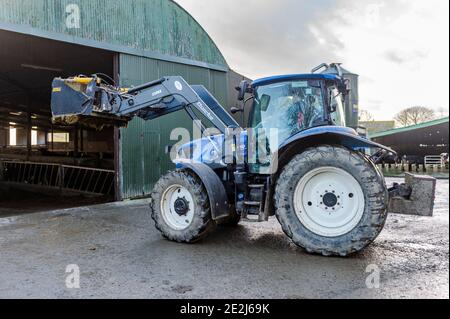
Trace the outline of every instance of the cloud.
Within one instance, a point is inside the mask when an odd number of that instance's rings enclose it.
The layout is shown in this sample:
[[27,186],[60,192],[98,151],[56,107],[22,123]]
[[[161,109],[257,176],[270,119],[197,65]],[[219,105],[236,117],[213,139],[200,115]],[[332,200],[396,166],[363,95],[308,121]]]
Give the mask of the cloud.
[[231,67],[253,78],[274,74],[301,72],[309,71],[314,66],[326,61],[336,60],[339,58],[335,53],[337,49],[342,49],[342,44],[339,39],[322,27],[321,23],[314,23],[322,18],[324,7],[333,7],[337,2],[329,0],[312,1],[308,0],[295,0],[273,1],[247,0],[244,5],[241,1],[234,0],[222,1],[204,1],[178,0],[180,4],[193,14],[206,29],[219,46]]
[[372,108],[377,119],[389,119],[403,107],[411,105],[427,105],[434,108],[448,107],[449,96],[448,91],[449,81],[446,72],[439,72],[449,69],[449,25],[449,2],[444,0],[371,0],[365,1],[343,0],[280,0],[274,1],[242,0],[176,0],[199,21],[218,45],[231,67],[242,74],[254,78],[277,74],[309,72],[313,67],[323,62],[342,62],[346,68],[360,75],[360,102],[362,108]]
[[405,60],[401,55],[400,53],[393,51],[387,51],[385,54],[386,59],[391,62],[398,64],[401,64],[405,62]]
[[421,64],[420,63],[428,57],[428,53],[424,51],[418,50],[409,53],[400,51],[391,50],[387,51],[386,51],[384,55],[386,59],[390,62],[397,64],[401,64],[408,63],[412,66],[416,64],[417,63]]

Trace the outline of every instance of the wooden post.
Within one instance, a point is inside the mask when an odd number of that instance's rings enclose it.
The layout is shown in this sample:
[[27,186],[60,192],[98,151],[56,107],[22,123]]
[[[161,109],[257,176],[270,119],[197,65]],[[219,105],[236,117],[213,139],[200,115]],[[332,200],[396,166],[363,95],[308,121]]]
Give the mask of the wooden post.
[[[122,182],[121,157],[121,149],[120,140],[121,138],[120,133],[120,129],[118,126],[114,126],[114,168],[115,172],[114,181],[114,192],[115,200],[118,201],[122,200],[121,186]],[[115,81],[117,85],[121,85],[120,80],[120,56],[116,53],[113,60],[113,76]]]
[[83,154],[84,150],[84,131],[82,127],[80,129],[80,150]]
[[30,99],[28,99],[27,114],[27,126],[26,128],[27,132],[26,136],[27,140],[27,161],[29,161],[31,156],[32,146],[32,117],[31,110]]
[[54,131],[53,124],[51,124],[51,150],[53,153],[54,149]]
[[79,134],[79,128],[78,124],[77,124],[74,129],[74,161],[78,158],[79,148],[79,137],[78,132]]
[[0,159],[0,181],[3,181],[4,177],[3,175],[4,171],[3,163]]

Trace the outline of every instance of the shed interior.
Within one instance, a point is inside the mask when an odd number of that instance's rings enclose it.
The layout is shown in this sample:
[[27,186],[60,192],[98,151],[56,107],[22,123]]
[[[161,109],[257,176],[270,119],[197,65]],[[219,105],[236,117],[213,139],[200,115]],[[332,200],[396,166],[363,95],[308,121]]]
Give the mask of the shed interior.
[[[54,77],[66,77],[79,74],[90,75],[94,73],[103,73],[113,78],[116,54],[113,52],[0,30],[0,162],[2,163],[0,180],[39,186],[60,187],[65,189],[114,196],[114,186],[110,187],[109,183],[114,184],[114,176],[109,176],[114,169],[114,128],[110,127],[101,131],[78,124],[71,126],[53,125],[50,106],[51,84]],[[107,181],[108,185],[97,183],[97,179]],[[87,168],[81,171],[76,167]]]

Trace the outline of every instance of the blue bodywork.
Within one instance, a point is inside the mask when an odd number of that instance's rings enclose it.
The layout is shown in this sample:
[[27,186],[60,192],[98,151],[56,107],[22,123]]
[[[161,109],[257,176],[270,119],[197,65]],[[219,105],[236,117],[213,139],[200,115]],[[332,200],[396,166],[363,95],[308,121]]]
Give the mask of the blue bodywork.
[[[314,127],[298,133],[284,141],[280,141],[280,144],[277,150],[270,150],[274,154],[278,154],[294,143],[298,143],[313,138],[319,138],[323,141],[332,141],[353,150],[369,149],[373,148],[385,150],[389,152],[395,153],[394,151],[380,144],[371,141],[360,136],[354,129],[340,126],[328,126],[322,126]],[[223,134],[192,141],[182,146],[177,150],[180,158],[175,161],[177,168],[181,168],[185,165],[180,161],[187,160],[196,163],[203,163],[214,169],[227,167],[221,156],[224,152],[224,145],[225,137]],[[253,89],[262,86],[282,82],[301,80],[316,80],[339,81],[343,80],[338,75],[332,74],[293,74],[289,75],[284,75],[268,77],[253,81],[251,85]],[[239,151],[245,158],[247,157],[248,135],[247,131],[242,131],[239,137],[241,149]]]
[[252,87],[256,87],[275,83],[299,80],[326,80],[335,81],[340,80],[339,76],[331,74],[293,74],[289,75],[284,75],[268,77],[256,80],[252,82]]
[[343,146],[354,150],[363,149],[377,148],[387,150],[385,151],[396,153],[393,150],[381,144],[373,142],[368,139],[361,137],[354,129],[346,127],[334,126],[322,126],[318,127],[315,127],[299,133],[291,137],[285,141],[280,145],[279,149],[282,149],[291,144],[299,140],[304,139],[310,137],[324,135],[330,135],[338,137]]
[[[339,144],[351,149],[356,150],[376,148],[385,150],[392,153],[396,152],[385,146],[371,141],[358,135],[354,129],[345,127],[335,126],[321,126],[309,129],[299,133],[282,142],[276,151],[272,149],[273,153],[277,153],[292,144],[309,138],[322,137],[329,140],[333,139],[339,142]],[[217,150],[224,150],[225,135],[216,135],[208,138],[204,138],[190,142],[182,146],[178,151],[181,159],[189,160],[195,163],[203,163],[215,169],[226,167],[225,161],[219,160],[220,154]],[[240,152],[245,158],[247,154],[248,136],[247,131],[243,131],[240,135]],[[185,165],[177,160],[177,168],[181,168]],[[190,154],[190,158],[183,157],[182,153],[186,154]]]

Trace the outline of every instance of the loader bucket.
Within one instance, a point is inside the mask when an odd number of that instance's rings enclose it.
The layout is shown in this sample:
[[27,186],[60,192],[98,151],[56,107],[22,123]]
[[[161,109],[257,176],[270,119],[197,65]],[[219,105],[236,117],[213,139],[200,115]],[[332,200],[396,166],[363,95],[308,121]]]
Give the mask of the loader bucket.
[[404,184],[396,184],[389,190],[390,192],[389,213],[409,215],[424,216],[432,217],[433,215],[436,187],[437,182],[435,178],[428,176],[420,176],[407,173],[406,175]]
[[95,94],[95,88],[97,83],[95,78],[73,78],[67,79],[55,78],[52,84],[51,107],[52,113],[54,118],[58,118],[76,115],[91,115],[92,113]]

